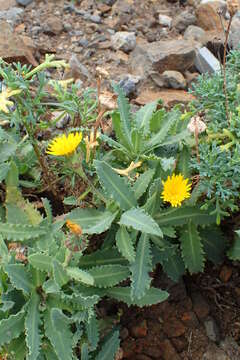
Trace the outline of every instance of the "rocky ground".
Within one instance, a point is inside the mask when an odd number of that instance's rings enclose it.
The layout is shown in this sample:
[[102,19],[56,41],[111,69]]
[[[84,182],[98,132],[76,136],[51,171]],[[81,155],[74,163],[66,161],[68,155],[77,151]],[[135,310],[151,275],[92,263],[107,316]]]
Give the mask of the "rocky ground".
[[[0,57],[9,62],[18,61],[35,65],[41,62],[46,53],[55,53],[57,58],[69,60],[72,68],[68,73],[56,75],[64,78],[73,77],[83,82],[84,86],[96,86],[99,73],[102,77],[102,90],[112,92],[111,81],[120,82],[129,97],[137,106],[161,97],[166,107],[179,102],[186,104],[194,97],[186,91],[200,73],[217,71],[220,67],[224,41],[224,30],[229,17],[224,0],[79,0],[72,1],[54,0],[0,0]],[[168,289],[171,295],[170,300],[162,304],[145,309],[126,308],[122,305],[123,313],[121,320],[123,329],[121,333],[122,341],[119,359],[146,360],[156,359],[171,360],[189,359],[198,360],[240,360],[240,290],[239,267],[226,264],[219,268],[215,268],[193,278],[185,278],[183,282],[176,285],[160,275],[155,277],[156,286]],[[228,46],[235,49],[240,41],[240,17],[237,13],[234,18]]]

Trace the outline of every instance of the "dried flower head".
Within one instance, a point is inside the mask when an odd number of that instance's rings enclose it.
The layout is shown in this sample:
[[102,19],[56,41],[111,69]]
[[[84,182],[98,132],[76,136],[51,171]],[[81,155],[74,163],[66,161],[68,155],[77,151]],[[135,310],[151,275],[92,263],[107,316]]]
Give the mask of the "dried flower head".
[[10,113],[9,112],[8,106],[12,106],[15,104],[12,101],[8,100],[10,97],[21,93],[22,90],[19,89],[17,90],[6,89],[0,93],[0,111],[2,111],[6,113]]
[[77,132],[75,133],[70,133],[70,134],[66,136],[65,134],[61,136],[54,138],[49,145],[46,151],[46,153],[51,155],[58,156],[67,156],[72,154],[76,149],[80,143],[82,139],[82,134],[81,132]]
[[191,133],[195,134],[197,130],[197,132],[198,134],[203,132],[205,131],[207,127],[205,123],[201,120],[199,116],[194,116],[196,117],[192,117],[187,127],[187,128]]
[[173,174],[171,177],[169,175],[166,181],[162,181],[163,187],[162,198],[164,202],[168,202],[174,207],[181,206],[182,202],[186,199],[190,197],[191,184],[188,184],[189,179],[184,179],[183,175],[182,174],[178,174],[178,175]]
[[239,8],[239,4],[238,0],[227,0],[227,8],[231,16],[233,16],[238,12]]

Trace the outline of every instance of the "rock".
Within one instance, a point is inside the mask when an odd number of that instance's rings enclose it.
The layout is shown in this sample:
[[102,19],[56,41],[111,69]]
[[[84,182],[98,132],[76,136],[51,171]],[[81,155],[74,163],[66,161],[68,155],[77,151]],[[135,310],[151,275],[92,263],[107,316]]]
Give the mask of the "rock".
[[220,17],[217,13],[225,6],[226,6],[225,2],[215,0],[217,1],[209,1],[206,3],[201,3],[196,10],[197,24],[197,25],[206,30],[212,30],[223,31]]
[[160,347],[162,350],[163,354],[162,356],[164,360],[180,360],[180,356],[177,353],[175,349],[171,343],[168,339],[163,340],[165,341],[160,342]]
[[115,0],[100,0],[105,4],[106,4],[110,6],[115,5],[113,4],[117,1]]
[[192,25],[196,23],[196,16],[188,11],[184,11],[174,18],[172,25],[172,27],[176,29],[180,32],[182,32],[190,25]]
[[142,338],[146,336],[147,334],[147,323],[145,319],[143,322],[137,325],[131,327],[130,330],[131,335],[135,338]]
[[134,76],[130,74],[129,74],[123,78],[119,83],[119,85],[124,91],[127,97],[128,96],[133,95],[136,91],[136,86],[140,80],[140,77]]
[[144,105],[150,102],[161,99],[163,102],[164,106],[169,107],[171,107],[175,105],[180,103],[185,104],[187,104],[195,99],[195,97],[191,94],[183,90],[179,90],[165,89],[167,90],[163,90],[156,92],[157,91],[146,90],[144,91],[139,95],[135,101],[138,105]]
[[205,47],[203,47],[197,50],[195,62],[194,64],[197,70],[201,73],[213,73],[221,70],[221,65],[217,58]]
[[192,311],[187,311],[189,312],[184,312],[181,316],[181,320],[185,326],[189,328],[189,327],[192,328],[197,327],[199,324],[198,320],[194,312]]
[[184,33],[184,39],[187,40],[193,40],[201,43],[205,43],[206,39],[206,31],[199,27],[194,25],[189,25],[191,26],[188,26]]
[[157,346],[152,345],[150,346],[149,346],[143,349],[144,354],[146,354],[146,355],[151,357],[151,359],[158,359],[156,360],[162,359],[162,354],[163,352],[160,346],[159,345]]
[[56,16],[49,16],[45,22],[44,25],[44,32],[47,33],[55,35],[57,35],[61,33],[63,29],[62,21]]
[[89,20],[93,22],[93,23],[100,24],[101,22],[101,17],[98,15],[91,15],[90,17],[89,15]]
[[208,304],[201,294],[199,293],[193,293],[192,295],[193,309],[200,321],[201,320],[206,319],[210,312],[210,308]]
[[53,118],[52,119],[53,122],[57,120],[56,119],[60,117],[60,121],[59,119],[56,123],[56,128],[59,129],[63,129],[69,124],[70,120],[70,118],[69,114],[68,114],[63,115],[64,113],[60,111],[56,111],[52,113]]
[[19,5],[26,6],[32,3],[34,0],[16,0],[16,1]]
[[196,56],[194,47],[193,47],[192,43],[185,40],[169,40],[167,41],[160,41],[154,42],[150,44],[143,43],[136,46],[135,50],[131,53],[130,58],[131,67],[134,73],[136,73],[141,76],[145,77],[153,72],[157,72],[162,73],[167,70],[171,70],[184,71],[191,67],[193,64]]
[[72,54],[72,55],[69,61],[70,68],[70,72],[69,77],[70,79],[72,77],[76,79],[79,78],[90,79],[90,75],[88,70],[79,60],[76,54]]
[[219,342],[220,338],[220,332],[218,327],[215,321],[212,317],[208,317],[204,322],[205,330],[206,330],[206,334],[211,341],[215,342]]
[[220,280],[225,283],[227,283],[230,279],[232,275],[232,268],[226,265],[224,265],[221,269],[219,276]]
[[175,318],[169,318],[169,320],[164,323],[163,326],[163,330],[167,335],[170,338],[177,337],[182,335],[186,332],[186,328],[185,327],[181,321]]
[[14,0],[0,0],[0,11],[7,10],[15,6],[16,5],[16,1]]
[[238,17],[234,17],[234,18],[231,25],[229,37],[229,44],[233,49],[237,49],[239,47],[240,41],[240,30],[239,32],[240,26],[240,19]]
[[186,87],[186,81],[184,77],[180,72],[172,70],[166,70],[168,71],[164,71],[162,75],[163,77],[164,82],[166,86],[167,87],[175,89],[185,89]]
[[159,23],[161,26],[171,28],[172,22],[172,18],[168,16],[163,14],[159,14]]
[[133,0],[117,0],[114,4],[112,9],[113,11],[113,15],[116,15],[121,14],[126,15],[123,13],[132,13],[133,9]]
[[18,62],[24,63],[31,64],[36,67],[38,64],[35,59],[31,51],[25,44],[21,36],[13,33],[11,27],[8,23],[4,21],[0,21],[0,30],[1,28],[0,37],[0,57],[5,61],[10,63],[14,62]]
[[121,50],[127,53],[131,51],[135,48],[136,44],[136,37],[134,33],[132,32],[120,31],[122,32],[118,32],[111,37],[112,44],[114,49],[117,50]]
[[14,26],[15,26],[18,21],[20,21],[22,16],[24,12],[24,10],[20,8],[14,7],[13,7],[8,10],[0,11],[0,20],[5,20],[10,23]]
[[81,38],[78,43],[80,46],[84,47],[88,47],[89,43],[89,41],[85,38]]
[[202,360],[233,360],[228,357],[224,351],[220,349],[216,346],[214,344],[210,344],[207,349],[207,350],[204,354],[202,358]]

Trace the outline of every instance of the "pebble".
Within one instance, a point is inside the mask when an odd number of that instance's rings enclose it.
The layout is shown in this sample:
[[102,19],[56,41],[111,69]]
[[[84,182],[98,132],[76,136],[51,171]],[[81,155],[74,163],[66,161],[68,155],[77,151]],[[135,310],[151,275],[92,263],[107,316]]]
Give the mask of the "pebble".
[[215,320],[211,317],[209,317],[204,321],[204,325],[206,332],[206,334],[211,341],[218,343],[220,340],[220,332]]
[[130,75],[125,76],[119,83],[119,85],[123,90],[125,92],[126,96],[129,96],[134,94],[136,90],[136,86],[140,79],[140,77],[138,77],[128,74]]
[[32,3],[34,1],[32,0],[16,0],[17,4],[24,6],[26,6]]
[[172,18],[166,15],[160,14],[159,15],[159,24],[162,26],[166,27],[171,28],[172,22]]
[[168,71],[164,71],[162,75],[166,86],[167,87],[175,89],[185,89],[186,87],[186,81],[184,77],[180,72],[171,70],[166,70]]
[[135,48],[136,44],[136,37],[134,33],[132,32],[121,31],[116,33],[111,37],[112,45],[115,50],[121,50],[127,53],[131,51]]
[[173,21],[172,26],[180,32],[182,32],[190,25],[192,25],[196,23],[196,16],[188,11],[184,11],[175,17]]

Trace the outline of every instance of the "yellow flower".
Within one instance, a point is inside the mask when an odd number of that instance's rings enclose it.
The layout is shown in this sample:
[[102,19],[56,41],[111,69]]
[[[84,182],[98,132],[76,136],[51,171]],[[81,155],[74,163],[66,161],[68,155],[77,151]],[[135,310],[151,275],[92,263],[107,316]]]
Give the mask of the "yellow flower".
[[182,202],[186,199],[190,197],[191,184],[188,184],[189,179],[184,179],[183,175],[182,174],[178,174],[178,175],[173,174],[171,177],[169,175],[166,181],[162,181],[163,187],[162,198],[164,202],[168,202],[174,207],[181,206]]
[[61,136],[54,138],[47,148],[46,153],[57,156],[62,156],[66,155],[66,156],[71,154],[75,151],[82,139],[82,134],[81,132],[78,132],[74,133],[70,133],[70,134],[66,136],[65,134]]
[[11,106],[15,104],[7,99],[11,97],[11,96],[19,94],[22,90],[19,89],[17,90],[6,89],[0,93],[0,111],[2,111],[6,113],[10,113],[9,112],[8,106]]
[[75,223],[70,220],[66,220],[66,225],[73,234],[74,232],[74,234],[79,236],[82,235],[82,229],[79,225]]
[[[90,134],[90,136],[86,136],[84,139],[86,146],[86,163],[88,163],[90,159],[91,151],[93,149],[99,145],[98,142],[99,141],[94,141],[94,130],[92,130]],[[100,135],[99,132],[97,132],[96,136],[96,140]]]

